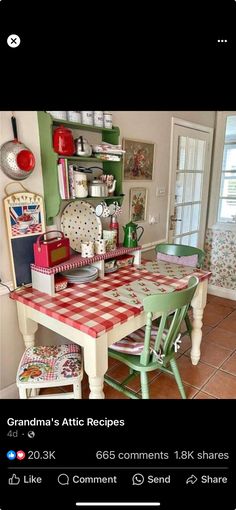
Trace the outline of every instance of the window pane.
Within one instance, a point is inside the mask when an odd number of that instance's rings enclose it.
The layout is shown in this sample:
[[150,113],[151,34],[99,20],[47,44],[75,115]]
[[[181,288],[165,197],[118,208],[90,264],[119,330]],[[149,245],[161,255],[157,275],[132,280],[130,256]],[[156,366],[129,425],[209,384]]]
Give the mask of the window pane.
[[190,237],[190,245],[196,247],[197,247],[198,237],[198,233],[194,233],[196,234],[192,234]]
[[188,138],[187,157],[187,159],[185,169],[190,170],[194,170],[195,168],[195,156],[196,142],[198,141],[192,138]]
[[229,196],[231,197],[232,196],[236,198],[236,174],[232,174],[227,172],[222,174],[221,191],[221,196],[227,197]]
[[190,224],[191,210],[191,206],[189,205],[183,207],[182,220],[182,233],[188,232],[190,229]]
[[183,136],[181,136],[179,137],[178,156],[178,169],[180,170],[184,170],[185,166],[186,148],[186,144],[187,138]]
[[[218,221],[228,221],[230,222],[235,221],[236,217],[236,199],[220,199],[219,206],[219,214]],[[232,217],[235,216],[235,219]]]
[[228,171],[236,170],[236,147],[231,145],[229,146],[225,146],[224,150],[223,161],[223,170],[230,170]]
[[199,173],[196,173],[195,176],[194,190],[193,201],[199,201],[201,200],[202,188],[202,180],[203,174]]
[[236,141],[236,116],[234,115],[227,117],[226,127],[225,136],[225,141],[229,142],[232,141]]
[[183,190],[184,178],[184,174],[182,173],[177,173],[176,176],[176,184],[175,199],[175,203],[181,203],[183,200]]
[[192,200],[192,194],[193,180],[194,174],[192,173],[186,173],[185,176],[185,183],[184,198],[184,202],[191,202]]
[[196,170],[204,171],[204,164],[205,146],[205,141],[201,140],[199,140],[198,139],[196,148],[197,150],[196,166]]
[[184,236],[183,237],[182,235],[180,244],[190,245],[190,236],[188,235]]
[[200,229],[199,228],[199,220],[200,208],[200,204],[194,204],[192,207],[192,214],[191,229],[192,231]]

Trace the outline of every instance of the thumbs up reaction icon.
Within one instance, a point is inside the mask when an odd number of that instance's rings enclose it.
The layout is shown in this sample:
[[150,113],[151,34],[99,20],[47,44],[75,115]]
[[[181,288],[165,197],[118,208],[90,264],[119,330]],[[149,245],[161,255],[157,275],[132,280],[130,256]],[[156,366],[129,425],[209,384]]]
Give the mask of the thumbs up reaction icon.
[[11,478],[8,479],[8,484],[11,485],[18,485],[20,482],[20,478],[15,475],[17,474],[13,474]]

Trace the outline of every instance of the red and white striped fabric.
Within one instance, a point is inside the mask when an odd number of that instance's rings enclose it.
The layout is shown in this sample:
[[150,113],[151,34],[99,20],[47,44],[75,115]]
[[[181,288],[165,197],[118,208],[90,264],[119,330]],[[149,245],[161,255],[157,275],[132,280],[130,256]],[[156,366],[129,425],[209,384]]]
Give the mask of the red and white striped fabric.
[[[142,327],[114,344],[110,345],[110,349],[126,354],[139,355],[142,353],[144,346],[145,331],[145,327]],[[151,340],[150,345],[152,351],[153,349],[155,340],[158,330],[157,326],[153,326],[151,333]],[[167,332],[165,329],[164,336],[166,336]]]

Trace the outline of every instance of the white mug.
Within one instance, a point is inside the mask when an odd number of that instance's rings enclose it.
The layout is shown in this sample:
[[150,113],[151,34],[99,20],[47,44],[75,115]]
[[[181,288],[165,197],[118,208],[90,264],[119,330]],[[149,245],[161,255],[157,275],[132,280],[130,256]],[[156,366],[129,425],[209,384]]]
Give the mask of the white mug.
[[86,258],[93,257],[94,255],[94,243],[93,241],[90,241],[86,242],[81,242],[81,257]]
[[95,252],[97,254],[102,254],[106,253],[106,243],[105,239],[99,239],[94,242]]

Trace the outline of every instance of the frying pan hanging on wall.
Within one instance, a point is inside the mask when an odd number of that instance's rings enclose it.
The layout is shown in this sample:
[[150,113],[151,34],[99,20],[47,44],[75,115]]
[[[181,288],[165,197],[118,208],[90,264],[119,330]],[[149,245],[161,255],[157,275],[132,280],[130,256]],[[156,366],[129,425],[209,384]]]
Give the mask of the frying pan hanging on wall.
[[16,180],[22,180],[27,178],[31,174],[34,169],[35,165],[35,158],[33,153],[22,143],[18,140],[17,131],[16,119],[13,115],[11,118],[12,128],[13,128],[14,140],[9,141],[3,144],[0,149],[0,165],[3,172],[9,177]]

